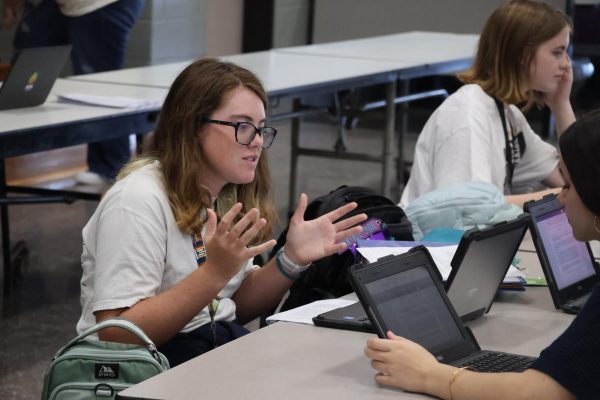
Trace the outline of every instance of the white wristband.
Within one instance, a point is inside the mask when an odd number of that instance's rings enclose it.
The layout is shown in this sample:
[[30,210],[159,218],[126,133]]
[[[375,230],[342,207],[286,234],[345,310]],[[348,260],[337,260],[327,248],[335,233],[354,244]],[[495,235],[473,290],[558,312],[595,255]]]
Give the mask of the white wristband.
[[284,247],[282,247],[278,250],[275,261],[277,266],[282,274],[289,279],[293,280],[298,278],[302,272],[310,267],[311,263],[304,265],[300,265],[296,264],[285,254]]

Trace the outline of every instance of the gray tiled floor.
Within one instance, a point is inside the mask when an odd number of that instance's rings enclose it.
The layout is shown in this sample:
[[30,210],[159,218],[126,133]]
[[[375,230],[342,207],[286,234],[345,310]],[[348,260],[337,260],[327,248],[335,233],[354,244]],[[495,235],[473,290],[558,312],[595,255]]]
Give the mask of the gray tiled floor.
[[[25,240],[29,251],[29,265],[22,270],[22,281],[8,299],[0,298],[1,309],[0,324],[0,399],[36,399],[40,396],[44,372],[53,354],[75,334],[74,327],[80,313],[79,294],[81,240],[81,229],[95,208],[96,202],[78,201],[71,205],[60,204],[15,206],[9,207],[12,241]],[[379,189],[381,166],[375,163],[360,163],[347,161],[302,157],[299,166],[299,185],[311,198],[329,191],[342,184],[356,184]],[[284,223],[288,199],[290,123],[283,122],[276,125],[279,130],[278,137],[269,154],[278,208]],[[336,128],[326,119],[317,122],[305,123],[302,132],[303,144],[319,147],[327,147],[335,142]],[[349,132],[351,151],[367,151],[377,153],[381,148],[381,129],[359,128]],[[381,126],[376,114],[371,126]],[[412,153],[412,147],[408,146],[408,153]]]

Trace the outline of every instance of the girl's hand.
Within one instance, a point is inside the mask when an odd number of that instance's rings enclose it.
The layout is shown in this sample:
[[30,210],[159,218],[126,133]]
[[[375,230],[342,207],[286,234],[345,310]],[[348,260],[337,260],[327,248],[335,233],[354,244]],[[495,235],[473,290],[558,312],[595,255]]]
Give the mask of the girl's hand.
[[241,219],[237,223],[233,224],[234,219],[242,208],[241,203],[236,203],[223,217],[217,225],[217,214],[211,209],[207,209],[207,218],[204,240],[207,251],[207,265],[214,269],[216,275],[227,281],[237,273],[247,260],[271,248],[277,243],[274,239],[255,246],[247,247],[251,241],[266,224],[266,220],[259,217],[258,209],[252,209]]
[[571,62],[569,56],[565,54],[567,65],[565,69],[565,72],[562,78],[559,82],[556,89],[552,92],[548,92],[544,94],[544,100],[545,102],[551,110],[553,114],[560,112],[560,108],[565,106],[567,103],[570,107],[570,97],[573,80],[573,72]]
[[305,265],[311,262],[345,249],[346,245],[343,240],[362,231],[362,226],[355,226],[367,219],[367,214],[361,214],[339,221],[338,220],[357,207],[357,203],[349,203],[314,220],[304,221],[304,215],[308,202],[307,194],[301,193],[298,205],[290,221],[289,228],[286,239],[285,250],[286,255],[295,263],[299,265]]
[[372,360],[370,365],[379,372],[375,377],[376,382],[380,384],[397,387],[405,390],[417,392],[424,392],[427,385],[426,379],[431,377],[433,371],[441,365],[432,354],[418,344],[402,337],[394,335],[390,330],[387,334],[388,339],[373,338],[369,339],[365,348],[365,355]]

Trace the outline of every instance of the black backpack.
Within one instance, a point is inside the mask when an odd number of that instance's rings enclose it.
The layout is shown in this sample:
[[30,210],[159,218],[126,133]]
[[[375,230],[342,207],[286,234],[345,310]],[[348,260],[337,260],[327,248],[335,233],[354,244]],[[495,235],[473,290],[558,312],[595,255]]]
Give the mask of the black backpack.
[[[314,219],[350,202],[358,202],[358,207],[343,218],[362,213],[366,213],[369,218],[377,218],[387,227],[385,234],[387,239],[404,240],[414,240],[412,233],[412,227],[403,210],[389,199],[368,188],[352,186],[341,186],[327,194],[317,198],[308,204],[304,217],[306,221]],[[355,256],[349,250],[341,254],[335,254],[318,260],[296,280],[291,287],[289,296],[282,306],[281,311],[291,309],[318,300],[336,298],[352,292],[352,288],[347,280],[347,269],[356,262]],[[278,249],[286,243],[287,227],[279,237],[271,255],[274,256]]]

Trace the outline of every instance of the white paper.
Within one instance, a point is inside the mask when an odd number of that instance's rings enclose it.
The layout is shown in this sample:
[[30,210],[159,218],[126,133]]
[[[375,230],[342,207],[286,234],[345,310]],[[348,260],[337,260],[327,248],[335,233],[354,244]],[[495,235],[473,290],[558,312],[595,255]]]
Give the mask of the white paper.
[[325,300],[320,300],[286,311],[269,316],[266,320],[268,324],[278,321],[283,321],[314,325],[312,319],[318,315],[332,310],[350,305],[357,302],[357,300],[339,299],[329,299]]
[[[458,245],[448,245],[450,246],[428,247],[427,248],[431,255],[442,276],[443,280],[447,280],[448,277],[451,271],[451,261],[457,249]],[[366,260],[370,263],[375,262],[380,258],[390,255],[396,255],[403,254],[409,251],[412,247],[359,247],[357,249]]]
[[145,109],[149,108],[152,109],[161,107],[161,102],[157,100],[126,97],[118,96],[107,96],[91,95],[79,93],[70,93],[66,94],[57,94],[58,98],[63,101],[74,102],[92,105],[114,108]]
[[[459,245],[450,245],[448,246],[426,246],[431,255],[444,281],[447,280],[452,269],[451,264],[452,259]],[[364,258],[370,263],[375,262],[380,258],[391,255],[396,255],[403,254],[409,251],[412,247],[359,247],[357,249]],[[521,278],[525,277],[524,273],[511,265],[503,282],[506,283],[517,283],[521,282]]]

